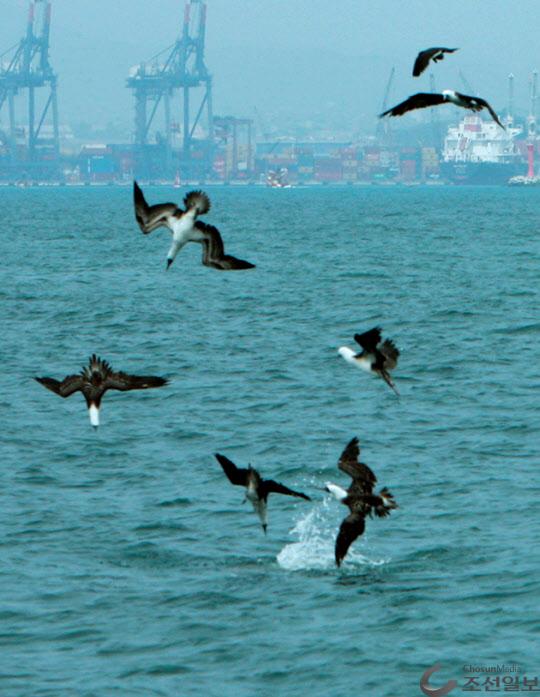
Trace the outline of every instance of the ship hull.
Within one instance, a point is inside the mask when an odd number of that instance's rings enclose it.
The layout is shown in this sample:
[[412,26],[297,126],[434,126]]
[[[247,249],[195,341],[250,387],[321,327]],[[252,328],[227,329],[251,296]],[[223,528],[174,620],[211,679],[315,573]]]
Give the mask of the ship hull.
[[508,180],[512,177],[523,173],[525,165],[519,162],[509,163],[481,162],[441,162],[441,177],[454,184],[482,185],[502,185],[507,184]]

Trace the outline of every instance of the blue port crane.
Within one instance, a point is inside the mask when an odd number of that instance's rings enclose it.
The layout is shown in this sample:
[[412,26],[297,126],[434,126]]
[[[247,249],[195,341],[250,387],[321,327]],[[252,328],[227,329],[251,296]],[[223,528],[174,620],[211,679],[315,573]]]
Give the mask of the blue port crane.
[[[29,5],[26,33],[22,40],[0,55],[0,113],[5,104],[8,110],[8,131],[5,135],[11,166],[20,167],[23,159],[24,166],[36,172],[45,161],[49,168],[57,162],[59,157],[59,136],[57,94],[57,77],[52,68],[49,59],[49,45],[51,10],[51,3],[47,0],[33,0]],[[27,116],[20,122],[25,124],[22,131],[17,127],[16,116],[16,97],[27,92]],[[52,118],[52,134],[43,137],[43,126],[48,115]],[[38,106],[37,89],[49,90],[43,106]],[[18,137],[23,133],[28,154],[22,154],[18,148]]]
[[[134,91],[135,101],[135,142],[137,150],[137,162],[136,167],[139,176],[152,176],[151,151],[149,140],[150,129],[159,107],[163,105],[164,117],[164,135],[158,134],[156,140],[164,155],[165,173],[160,167],[162,175],[170,176],[176,168],[172,160],[172,142],[173,126],[177,121],[172,114],[171,103],[177,90],[182,92],[181,117],[178,122],[182,124],[182,151],[179,164],[184,173],[191,174],[193,169],[192,152],[195,130],[206,110],[207,138],[205,142],[203,163],[197,158],[198,168],[210,170],[214,144],[212,102],[212,78],[205,64],[204,55],[206,24],[206,3],[201,0],[188,0],[185,5],[182,31],[175,43],[162,51],[149,60],[134,67],[127,80],[127,87]],[[194,116],[192,112],[191,90],[202,90],[202,97]]]

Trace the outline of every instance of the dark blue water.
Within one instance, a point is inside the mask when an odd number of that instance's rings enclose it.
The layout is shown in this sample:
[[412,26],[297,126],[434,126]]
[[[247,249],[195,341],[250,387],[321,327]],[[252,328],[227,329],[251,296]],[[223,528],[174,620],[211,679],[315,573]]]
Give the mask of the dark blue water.
[[[206,220],[220,226],[229,252],[258,264],[253,272],[223,274],[200,265],[200,247],[189,244],[165,273],[169,233],[160,229],[145,238],[134,224],[130,188],[71,189],[0,189],[3,216],[1,305],[2,329],[0,516],[0,693],[3,697],[64,696],[344,697],[407,697],[417,695],[422,671],[439,660],[445,668],[432,682],[463,676],[462,664],[516,662],[531,675],[538,675],[539,531],[539,229],[540,191],[491,188],[208,189],[214,206]],[[333,540],[346,509],[320,491],[326,480],[347,484],[335,463],[351,436],[360,436],[363,457],[401,505],[388,519],[368,521],[366,534],[356,542],[340,571],[333,563]],[[78,371],[94,351],[110,361],[115,369],[170,377],[168,388],[105,396],[99,432],[92,431],[81,394],[63,401],[31,379],[36,375],[60,377]],[[402,395],[399,401],[383,382],[355,370],[336,355],[339,345],[353,346],[353,333],[380,324],[402,351],[395,378]],[[266,538],[241,489],[230,486],[212,455],[216,451],[313,496],[314,503],[274,495]],[[150,201],[179,199],[180,191],[147,188]]]

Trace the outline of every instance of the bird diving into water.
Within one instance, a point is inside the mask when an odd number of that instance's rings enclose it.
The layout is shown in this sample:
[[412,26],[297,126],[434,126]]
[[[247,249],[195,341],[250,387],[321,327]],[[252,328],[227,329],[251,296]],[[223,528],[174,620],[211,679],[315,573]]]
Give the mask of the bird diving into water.
[[446,103],[451,103],[457,106],[477,112],[483,109],[487,109],[494,121],[502,128],[506,130],[493,109],[486,100],[479,97],[465,95],[453,90],[443,90],[443,93],[418,93],[411,96],[402,102],[380,114],[379,118],[387,116],[400,116],[409,111],[421,108],[432,107]]
[[173,203],[165,203],[149,206],[139,185],[134,180],[134,196],[135,216],[140,228],[144,234],[148,234],[158,227],[166,227],[172,232],[172,242],[167,257],[167,269],[170,267],[179,251],[189,242],[196,242],[203,245],[202,263],[206,266],[220,270],[241,270],[255,268],[254,264],[225,254],[223,241],[218,229],[197,219],[199,215],[203,215],[209,212],[211,205],[208,197],[203,191],[190,191],[184,198],[185,211]]
[[428,66],[430,61],[436,62],[443,61],[445,53],[452,53],[458,50],[457,48],[433,47],[419,52],[414,64],[412,76],[416,77],[420,76]]
[[99,413],[101,400],[106,391],[110,389],[122,391],[159,387],[167,384],[168,380],[162,377],[150,376],[135,376],[120,372],[114,372],[107,361],[100,359],[94,353],[89,360],[89,365],[83,368],[80,374],[66,376],[61,382],[55,379],[47,377],[36,377],[35,379],[48,389],[65,398],[78,391],[82,392],[87,404],[91,424],[96,430],[99,425]]
[[345,448],[338,462],[338,468],[350,476],[353,481],[347,490],[335,484],[327,482],[325,488],[339,501],[348,507],[350,512],[342,522],[335,543],[335,556],[336,566],[340,566],[351,545],[365,531],[365,517],[374,513],[378,517],[387,517],[390,512],[398,507],[390,491],[386,488],[382,488],[378,494],[373,492],[377,479],[374,473],[366,464],[359,462],[360,451],[358,438],[354,437]]
[[239,468],[233,462],[223,455],[216,453],[215,456],[222,467],[229,481],[234,485],[244,486],[246,489],[246,497],[252,504],[254,510],[259,516],[263,530],[266,534],[267,526],[267,500],[270,493],[278,493],[302,498],[308,501],[312,501],[310,497],[300,492],[295,491],[273,480],[266,480],[262,478],[257,470],[249,465],[248,468]]
[[354,339],[362,348],[361,352],[357,353],[348,347],[344,346],[338,349],[338,353],[349,363],[367,372],[374,373],[383,379],[399,397],[399,393],[395,385],[390,376],[389,371],[394,369],[397,365],[398,358],[400,353],[392,340],[388,339],[382,340],[381,334],[382,330],[379,326],[361,334],[355,334]]

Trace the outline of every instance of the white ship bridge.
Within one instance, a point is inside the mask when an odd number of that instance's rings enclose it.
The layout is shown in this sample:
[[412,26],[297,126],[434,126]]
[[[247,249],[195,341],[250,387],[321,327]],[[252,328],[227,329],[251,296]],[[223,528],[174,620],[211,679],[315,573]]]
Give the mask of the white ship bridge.
[[458,125],[449,127],[445,138],[442,156],[444,162],[464,163],[471,162],[512,163],[520,157],[515,140],[524,130],[520,127],[513,127],[510,119],[505,125],[507,130],[504,130],[493,121],[484,121],[479,115],[471,115],[465,117]]

